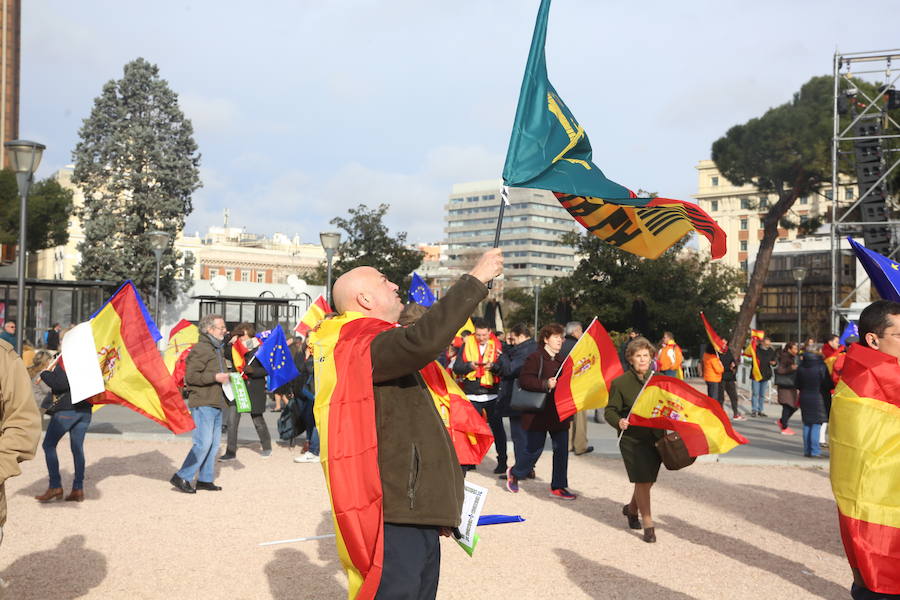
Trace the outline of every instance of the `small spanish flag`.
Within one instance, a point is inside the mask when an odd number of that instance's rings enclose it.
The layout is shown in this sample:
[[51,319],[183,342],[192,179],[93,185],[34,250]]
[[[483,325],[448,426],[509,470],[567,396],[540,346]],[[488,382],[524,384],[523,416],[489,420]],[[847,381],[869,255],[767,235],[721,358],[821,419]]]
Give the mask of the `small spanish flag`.
[[[235,370],[243,375],[244,370],[246,363],[245,355],[247,354],[248,350],[241,339],[236,339],[232,345],[232,362]],[[247,376],[243,377],[247,380]]]
[[847,353],[842,372],[833,397],[829,421],[830,447],[830,479],[838,510],[842,541],[851,567],[858,569],[867,588],[882,594],[900,594],[900,472],[900,367],[896,358],[859,344],[853,344]]
[[294,328],[294,332],[299,335],[307,335],[309,331],[315,328],[332,310],[324,296],[320,295],[310,306],[304,315]]
[[470,317],[463,326],[458,330],[453,339],[452,345],[458,348],[462,345],[464,340],[462,335],[464,331],[468,331],[470,334],[474,333],[475,327]]
[[612,381],[623,373],[617,351],[607,331],[595,317],[564,361],[558,378],[554,397],[558,414],[561,421],[581,410],[602,408],[608,403],[609,387]]
[[705,331],[711,344],[716,352],[720,354],[724,353],[727,345],[724,339],[716,333],[702,311],[701,310],[700,315]]
[[634,404],[628,420],[629,424],[677,431],[681,437],[690,455],[694,457],[705,454],[722,454],[739,445],[748,443],[747,439],[735,431],[719,402],[698,391],[689,384],[676,378],[657,374],[652,376]]
[[765,335],[763,330],[752,329],[751,331],[750,340],[746,349],[744,350],[743,355],[751,358],[751,376],[754,381],[762,381],[762,374],[757,353],[756,352],[759,340],[763,339]]

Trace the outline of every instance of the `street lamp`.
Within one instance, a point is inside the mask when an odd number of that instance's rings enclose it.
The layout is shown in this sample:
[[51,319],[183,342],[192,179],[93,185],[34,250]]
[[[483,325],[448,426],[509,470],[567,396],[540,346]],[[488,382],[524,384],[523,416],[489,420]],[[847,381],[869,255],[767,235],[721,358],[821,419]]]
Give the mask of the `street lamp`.
[[23,342],[26,319],[25,279],[27,251],[26,229],[27,217],[27,198],[30,187],[33,182],[33,176],[40,163],[45,146],[36,142],[24,140],[15,140],[4,143],[11,166],[16,175],[17,184],[20,195],[20,215],[18,249],[17,280],[18,308],[17,313],[18,323],[16,334],[17,349],[21,356],[23,349]]
[[159,315],[160,304],[159,299],[160,270],[161,257],[163,252],[167,247],[169,242],[170,236],[167,232],[155,230],[145,233],[149,239],[150,245],[155,255],[156,261],[155,298],[155,318],[157,326],[160,324]]
[[806,276],[808,270],[804,267],[794,267],[792,270],[793,278],[797,281],[798,293],[797,315],[798,337],[797,335],[798,344],[801,343],[802,337],[802,324],[801,320],[802,300],[802,283]]
[[335,250],[339,247],[341,236],[339,232],[322,232],[320,235],[321,244],[326,253],[327,267],[326,296],[329,306],[332,306],[332,294],[331,290],[332,276],[332,263]]

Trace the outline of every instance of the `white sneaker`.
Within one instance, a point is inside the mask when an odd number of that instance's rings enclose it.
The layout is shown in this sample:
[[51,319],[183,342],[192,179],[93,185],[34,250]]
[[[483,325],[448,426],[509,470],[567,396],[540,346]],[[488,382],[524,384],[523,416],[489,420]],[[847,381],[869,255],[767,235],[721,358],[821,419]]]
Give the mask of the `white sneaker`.
[[303,454],[294,457],[293,460],[296,463],[308,463],[319,462],[319,457],[308,451]]

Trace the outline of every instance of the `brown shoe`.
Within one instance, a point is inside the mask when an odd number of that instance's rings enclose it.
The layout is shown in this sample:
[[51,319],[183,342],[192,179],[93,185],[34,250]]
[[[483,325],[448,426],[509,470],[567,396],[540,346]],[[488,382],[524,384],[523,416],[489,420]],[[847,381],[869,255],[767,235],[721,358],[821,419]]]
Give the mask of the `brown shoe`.
[[66,495],[65,501],[71,501],[80,502],[84,501],[84,491],[81,489],[72,489],[71,493],[67,497]]
[[41,502],[48,502],[57,498],[61,499],[63,496],[63,488],[48,488],[44,493],[35,497],[35,499]]
[[656,543],[655,528],[653,527],[644,529],[643,537],[643,541],[650,543]]

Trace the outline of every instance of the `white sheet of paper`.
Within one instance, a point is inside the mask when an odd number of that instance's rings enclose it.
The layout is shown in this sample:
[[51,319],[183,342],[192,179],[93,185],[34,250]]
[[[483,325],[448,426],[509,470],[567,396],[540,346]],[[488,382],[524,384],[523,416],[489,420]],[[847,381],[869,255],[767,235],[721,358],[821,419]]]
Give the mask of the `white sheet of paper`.
[[462,536],[458,541],[461,544],[471,548],[475,542],[475,533],[479,517],[483,508],[488,489],[467,481],[464,485],[465,492],[461,517],[461,523],[459,529]]
[[61,351],[66,372],[70,386],[71,402],[75,404],[104,391],[105,385],[95,345],[92,328],[90,322],[84,322],[71,329],[63,338],[61,346]]
[[221,384],[224,393],[228,400],[232,402],[234,401],[234,394],[230,380],[229,380]]

